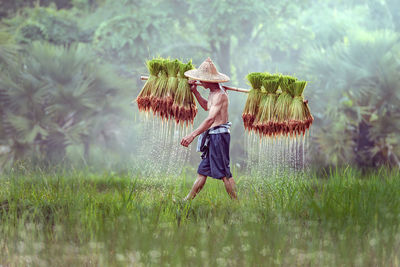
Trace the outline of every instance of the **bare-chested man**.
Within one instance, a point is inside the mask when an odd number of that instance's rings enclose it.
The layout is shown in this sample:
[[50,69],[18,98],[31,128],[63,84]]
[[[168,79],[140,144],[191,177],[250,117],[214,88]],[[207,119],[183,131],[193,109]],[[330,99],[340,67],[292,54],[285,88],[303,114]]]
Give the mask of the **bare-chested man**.
[[227,76],[217,72],[210,58],[208,58],[203,64],[199,66],[199,69],[185,75],[194,79],[199,80],[203,87],[210,90],[208,100],[204,99],[197,90],[197,86],[191,81],[191,89],[195,96],[199,104],[204,110],[209,111],[207,118],[201,123],[199,127],[190,134],[182,139],[181,144],[186,147],[200,134],[198,147],[203,153],[201,162],[198,168],[198,176],[191,190],[184,200],[193,199],[196,195],[203,187],[208,176],[213,178],[223,180],[226,190],[231,198],[236,199],[235,184],[234,180],[230,171],[229,160],[229,153],[230,133],[229,129],[231,124],[228,120],[228,97],[224,89],[220,86],[218,82],[208,82],[213,79],[220,81],[227,81],[221,78],[221,74],[229,80]]

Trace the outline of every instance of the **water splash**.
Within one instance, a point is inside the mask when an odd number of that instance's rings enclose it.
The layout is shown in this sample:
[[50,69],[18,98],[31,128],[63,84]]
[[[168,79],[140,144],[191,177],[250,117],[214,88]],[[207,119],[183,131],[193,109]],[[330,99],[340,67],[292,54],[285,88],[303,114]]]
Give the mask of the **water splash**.
[[304,135],[293,137],[284,136],[267,138],[265,137],[260,138],[257,134],[251,133],[245,134],[245,148],[247,152],[247,173],[253,176],[262,177],[279,177],[285,175],[296,177],[300,176],[306,172],[309,164],[307,159],[308,141],[310,137],[310,132]]
[[188,160],[190,152],[190,146],[187,148],[180,145],[182,138],[192,131],[193,127],[177,125],[172,121],[162,120],[150,115],[146,114],[140,117],[138,127],[142,130],[138,137],[139,143],[138,155],[140,167],[140,170],[144,177],[179,176]]

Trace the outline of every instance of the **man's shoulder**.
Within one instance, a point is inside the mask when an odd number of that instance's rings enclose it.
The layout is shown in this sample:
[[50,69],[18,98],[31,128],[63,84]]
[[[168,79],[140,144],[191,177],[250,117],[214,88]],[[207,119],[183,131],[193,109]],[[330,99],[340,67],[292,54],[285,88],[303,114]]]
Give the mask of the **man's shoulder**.
[[222,91],[218,93],[218,99],[221,101],[227,101],[228,99],[228,94],[227,96],[226,92]]
[[227,94],[222,92],[217,92],[211,96],[213,100],[213,102],[217,103],[227,101],[228,99]]

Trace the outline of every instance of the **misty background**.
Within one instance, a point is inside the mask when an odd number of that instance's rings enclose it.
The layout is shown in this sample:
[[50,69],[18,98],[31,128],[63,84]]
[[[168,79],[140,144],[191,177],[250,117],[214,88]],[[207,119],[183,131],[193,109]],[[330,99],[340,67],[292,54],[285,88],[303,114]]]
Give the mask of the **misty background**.
[[[143,153],[158,150],[157,135],[147,122],[143,122],[134,100],[144,84],[139,77],[147,74],[145,60],[158,56],[192,60],[197,68],[209,55],[220,71],[231,77],[230,85],[249,89],[244,76],[251,72],[278,72],[292,75],[309,82],[304,94],[315,119],[308,153],[313,166],[319,168],[349,164],[361,168],[373,168],[381,165],[400,166],[400,74],[400,52],[399,41],[400,19],[400,2],[393,0],[341,1],[335,0],[259,1],[241,0],[207,1],[72,0],[0,1],[0,169],[8,169],[22,162],[40,166],[91,166],[98,169],[144,168],[144,161],[152,161],[151,157],[143,157]],[[246,164],[245,134],[241,115],[247,95],[235,92],[228,92],[230,100],[230,120],[233,124],[231,135],[231,164],[239,169]],[[200,160],[193,143],[185,164],[190,168],[195,168]],[[207,113],[200,109],[193,127],[198,126]],[[200,92],[206,97],[207,92],[199,87]]]

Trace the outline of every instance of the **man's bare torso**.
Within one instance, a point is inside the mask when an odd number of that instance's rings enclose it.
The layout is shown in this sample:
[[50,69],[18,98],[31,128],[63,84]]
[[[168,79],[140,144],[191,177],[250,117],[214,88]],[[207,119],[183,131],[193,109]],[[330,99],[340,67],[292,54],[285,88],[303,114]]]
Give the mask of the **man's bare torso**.
[[[207,107],[208,110],[219,101],[221,101],[221,108],[216,116],[214,121],[211,127],[217,126],[225,123],[228,122],[228,109],[229,101],[226,92],[222,89],[214,91],[210,91],[208,98]],[[222,97],[217,97],[222,94],[224,96]]]

